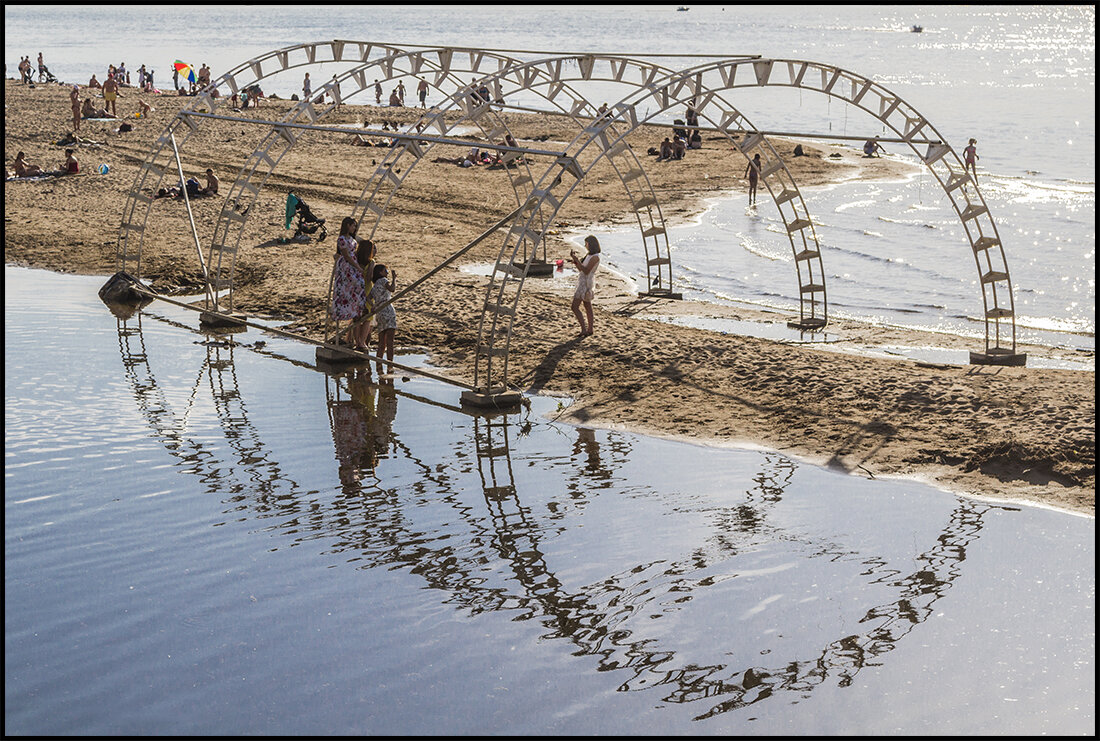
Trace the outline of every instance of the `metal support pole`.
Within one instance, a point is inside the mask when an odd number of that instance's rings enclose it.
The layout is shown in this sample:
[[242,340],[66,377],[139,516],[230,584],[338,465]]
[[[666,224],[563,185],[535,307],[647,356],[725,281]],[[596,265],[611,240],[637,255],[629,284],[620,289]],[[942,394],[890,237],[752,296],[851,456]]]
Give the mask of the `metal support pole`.
[[186,183],[176,142],[173,132],[170,136],[180,179],[180,183],[189,221],[200,263],[203,273],[208,310],[213,303],[213,309],[217,311],[216,291],[212,299],[208,270],[202,253],[200,241],[198,236],[186,187]]

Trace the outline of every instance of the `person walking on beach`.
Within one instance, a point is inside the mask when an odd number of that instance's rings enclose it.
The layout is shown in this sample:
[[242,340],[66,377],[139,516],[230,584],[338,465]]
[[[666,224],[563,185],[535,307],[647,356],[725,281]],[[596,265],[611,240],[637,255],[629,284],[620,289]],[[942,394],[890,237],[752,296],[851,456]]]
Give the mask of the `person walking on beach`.
[[426,109],[426,97],[428,89],[428,83],[422,78],[418,78],[419,80],[417,91],[421,107]]
[[383,91],[382,87],[377,78],[374,82],[374,89],[376,100],[376,105],[381,105],[381,102]]
[[311,91],[311,83],[310,76],[309,72],[306,72],[304,77],[302,89],[303,91],[303,101],[310,101]]
[[380,307],[375,317],[378,327],[378,343],[376,353],[378,360],[377,367],[378,373],[382,374],[382,366],[381,359],[385,353],[386,359],[392,362],[394,357],[394,339],[396,327],[396,314],[392,304],[388,303],[392,300],[392,294],[396,289],[396,273],[390,273],[384,264],[375,264],[372,275],[372,287],[370,293],[370,304],[374,307]]
[[976,178],[976,161],[980,159],[976,152],[976,139],[972,138],[969,141],[968,145],[964,150],[964,172],[968,170],[972,172],[974,177]]
[[117,117],[116,99],[118,94],[118,83],[114,75],[109,75],[103,84],[103,94],[105,102],[105,108],[110,112],[112,116]]
[[46,77],[47,69],[46,64],[45,66],[42,52],[40,52],[38,56],[38,80],[40,83],[44,81]]
[[[571,308],[581,327],[581,337],[592,335],[594,330],[594,314],[592,304],[594,299],[596,270],[599,264],[600,245],[595,235],[590,235],[584,239],[587,253],[583,259],[579,258],[575,250],[570,250],[570,259],[579,272],[577,285],[572,302]],[[581,310],[582,304],[584,309],[583,315]]]
[[74,133],[79,132],[81,119],[82,105],[80,99],[79,89],[77,85],[73,85],[70,92],[71,107]]
[[[365,282],[357,256],[358,244],[356,238],[358,224],[354,218],[349,216],[343,219],[337,243],[334,271],[334,288],[331,312],[335,320],[356,320],[361,316],[365,307],[367,298]],[[363,324],[348,332],[345,339],[347,344],[360,351],[367,349],[362,337]]]
[[756,205],[756,198],[758,181],[761,169],[761,162],[760,155],[758,152],[749,163],[743,176],[748,175],[749,191],[749,205]]

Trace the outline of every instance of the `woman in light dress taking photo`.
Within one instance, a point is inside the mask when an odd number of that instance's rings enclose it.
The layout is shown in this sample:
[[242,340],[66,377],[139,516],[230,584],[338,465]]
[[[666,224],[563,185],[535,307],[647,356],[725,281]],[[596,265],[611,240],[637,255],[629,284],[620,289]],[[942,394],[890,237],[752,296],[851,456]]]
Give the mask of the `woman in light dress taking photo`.
[[[593,335],[594,326],[594,317],[592,304],[595,288],[595,275],[600,259],[600,246],[596,236],[590,235],[584,239],[587,253],[583,258],[579,258],[575,250],[570,250],[570,259],[579,272],[578,281],[572,303],[572,309],[581,327],[581,337]],[[583,305],[584,312],[580,311]]]

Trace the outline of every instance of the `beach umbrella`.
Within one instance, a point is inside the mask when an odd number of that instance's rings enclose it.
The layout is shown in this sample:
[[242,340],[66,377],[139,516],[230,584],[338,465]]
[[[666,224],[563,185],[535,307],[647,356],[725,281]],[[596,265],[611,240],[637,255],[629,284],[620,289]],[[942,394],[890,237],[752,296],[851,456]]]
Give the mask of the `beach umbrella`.
[[174,64],[174,69],[185,79],[193,83],[197,81],[197,76],[195,71],[192,66],[177,59]]

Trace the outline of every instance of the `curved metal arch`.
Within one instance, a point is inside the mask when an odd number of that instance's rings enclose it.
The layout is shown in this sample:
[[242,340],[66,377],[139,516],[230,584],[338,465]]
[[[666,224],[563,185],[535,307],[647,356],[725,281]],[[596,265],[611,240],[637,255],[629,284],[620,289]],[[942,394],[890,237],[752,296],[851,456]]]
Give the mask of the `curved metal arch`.
[[[455,52],[467,52],[471,61],[466,73],[483,74],[482,63],[485,59],[495,60],[499,70],[517,65],[516,59],[475,49],[440,47],[410,54],[400,52],[392,45],[367,42],[338,41],[298,45],[277,50],[249,61],[224,76],[206,90],[203,98],[195,101],[180,114],[194,132],[198,128],[194,120],[185,115],[203,107],[213,109],[219,102],[209,95],[211,89],[222,84],[235,91],[243,86],[240,78],[243,72],[252,73],[247,84],[295,67],[332,61],[345,63],[368,57],[373,50],[381,50],[390,55],[345,72],[343,77],[321,87],[318,92],[333,92],[339,101],[340,81],[355,77],[359,83],[359,92],[367,86],[364,73],[370,66],[383,65],[387,79],[397,76],[421,74],[428,54],[436,53],[441,63],[434,66],[438,84],[446,76],[457,73],[450,68]],[[270,159],[270,144],[265,148],[258,148],[251,157],[258,161],[250,168],[245,164],[234,184],[229,188],[210,249],[210,259],[215,275],[207,278],[214,289],[215,303],[218,289],[232,288],[232,271],[242,229],[252,203],[241,205],[247,190],[253,202],[262,186],[256,188],[249,180],[263,159],[274,168],[275,160]],[[630,156],[625,177],[619,166],[612,161],[612,165],[631,198],[646,250],[647,270],[655,266],[659,274],[654,281],[651,274],[647,283],[665,286],[664,293],[671,293],[671,261],[668,257],[667,235],[659,205],[648,178],[644,178],[644,185],[648,192],[636,199],[627,182],[644,174],[640,161],[624,144],[624,149]],[[624,70],[631,65],[639,68],[640,80],[638,84],[655,79],[658,73],[671,73],[669,69],[627,58],[605,58],[610,60],[612,74],[603,79],[622,82]],[[313,110],[312,101],[304,101],[283,119],[283,123],[289,123],[306,116],[314,123],[332,107],[320,113]],[[570,89],[571,112],[574,116],[593,105],[583,97]],[[592,56],[577,60],[582,73],[578,79],[592,79]],[[541,96],[552,102],[565,86],[562,80],[551,77],[548,83],[552,86],[550,95]],[[141,202],[144,198],[140,191],[141,176],[155,168],[148,166],[142,168],[131,199]],[[272,130],[292,145],[293,137],[289,129],[274,125]],[[411,68],[395,73],[393,66],[399,57],[408,57]],[[230,222],[235,222],[240,228],[234,244],[229,245],[228,232]],[[277,59],[278,69],[264,73],[264,61]],[[228,278],[223,279],[223,256],[230,254]],[[532,71],[528,68],[522,89],[531,90]],[[358,48],[358,55],[349,60],[344,53],[351,46]],[[396,168],[387,168],[385,162],[378,172],[391,176]],[[639,210],[646,206],[649,219],[648,229]],[[360,200],[359,206],[375,206],[373,198]],[[560,79],[561,61],[553,61],[554,71]],[[654,257],[650,257],[649,237],[654,239]],[[299,62],[291,57],[295,54],[305,54],[306,60]],[[499,99],[499,77],[492,80]],[[165,133],[160,142],[162,151],[169,136]],[[318,55],[318,49],[327,49],[329,54]],[[651,209],[652,205],[658,207],[655,219]],[[661,257],[661,243],[663,238],[665,257]],[[666,276],[661,276],[661,265],[665,266]],[[660,294],[662,289],[654,289],[649,293]],[[225,236],[218,237],[224,224]],[[535,67],[534,77],[541,73]],[[125,227],[122,234],[129,235]]]
[[[212,83],[171,122],[139,170],[124,212],[116,260],[121,267],[127,267],[129,236],[136,231],[141,235],[137,251],[137,267],[130,269],[140,274],[140,258],[151,202],[142,189],[156,189],[167,173],[170,163],[157,164],[157,156],[169,157],[168,143],[184,121],[189,125],[184,138],[172,144],[177,151],[191,134],[198,130],[199,122],[189,114],[205,109],[212,111],[229,96],[214,98],[210,94],[213,89],[223,86],[234,93],[269,76],[298,67],[329,62],[351,63],[365,59],[378,49],[389,55],[346,72],[342,77],[319,88],[317,93],[333,92],[340,101],[340,81],[355,79],[359,84],[358,93],[367,87],[365,72],[372,66],[381,66],[387,79],[400,76],[422,74],[427,62],[436,74],[436,86],[453,74],[458,88],[457,71],[451,68],[456,50],[469,53],[470,65],[463,73],[484,75],[484,60],[496,60],[499,69],[516,61],[512,58],[479,50],[440,47],[411,52],[388,44],[337,40],[296,45],[278,49],[244,63]],[[232,274],[240,237],[250,209],[266,179],[289,146],[272,159],[270,141],[278,133],[291,147],[295,141],[291,128],[280,128],[276,123],[269,134],[267,146],[258,146],[228,189],[211,244],[209,256],[215,275],[207,276],[217,303],[217,291],[233,287]],[[303,101],[283,118],[282,124],[291,124],[306,118],[313,124],[333,108],[318,112],[309,101]],[[664,234],[664,221],[651,186],[648,201],[659,208],[648,229],[640,222],[642,233]],[[249,181],[263,162],[271,168],[258,187]],[[394,68],[400,57],[408,57],[408,69],[397,72]],[[374,205],[373,200],[361,198],[358,205],[363,208]],[[237,239],[230,239],[230,223],[238,227]],[[140,224],[136,218],[138,206],[146,206]],[[524,199],[512,177],[518,203]],[[353,46],[358,54],[349,59],[345,53]],[[431,66],[430,56],[434,52],[441,61]],[[228,254],[230,267],[225,271],[222,260]],[[277,68],[265,70],[273,59]],[[574,93],[574,101],[582,98]],[[665,283],[671,284],[671,274]]]
[[[713,79],[725,89],[778,86],[822,93],[864,110],[900,136],[939,183],[961,222],[973,253],[982,291],[985,331],[985,356],[970,355],[972,362],[1016,362],[1026,357],[1016,354],[1016,334],[1014,300],[1006,255],[996,224],[975,179],[970,176],[957,154],[926,117],[897,94],[870,79],[834,65],[796,59],[754,59],[724,61],[699,65],[683,72],[673,86],[692,84],[704,88],[704,77]],[[1011,326],[1011,347],[1002,347],[1001,323],[1007,319]],[[752,74],[738,73],[750,69]],[[918,145],[927,146],[922,153]]]
[[[526,268],[518,277],[502,267],[518,264],[520,246],[527,243],[537,244],[542,240],[562,202],[551,195],[550,190],[560,184],[563,172],[571,172],[578,183],[595,163],[606,157],[625,184],[646,175],[625,141],[625,136],[640,125],[633,108],[617,104],[608,114],[595,120],[573,142],[586,142],[574,153],[558,158],[538,182],[550,184],[534,191],[505,239],[491,277],[479,327],[478,361],[475,367],[475,386],[479,386],[481,358],[486,356],[488,365],[486,389],[503,389],[506,384],[508,348],[521,286],[527,275]],[[816,315],[817,302],[810,298],[811,316],[806,318],[804,301],[800,326],[820,327],[825,325],[824,276],[815,234],[800,193],[782,159],[762,134],[742,144],[730,140],[743,154],[757,146],[769,155],[762,174],[787,177],[778,195],[768,186],[784,221],[798,268],[801,295],[817,292],[822,293],[821,316]],[[563,71],[564,63],[576,61],[582,80],[593,80],[598,61],[607,62],[611,74],[603,79],[624,82],[625,73],[633,65],[642,77],[634,86],[651,88],[662,72],[673,74],[661,67],[630,58],[607,55],[577,55],[542,59],[505,69],[497,75],[496,83],[505,78],[526,91],[542,80],[553,88],[552,98],[565,89]],[[592,140],[584,138],[584,133],[603,132],[620,117],[624,122],[629,118],[631,125],[613,144],[607,144],[588,170],[581,169],[576,156]],[[452,105],[463,105],[468,118],[475,119],[490,107],[481,102],[471,100],[469,95],[452,96]],[[493,357],[503,357],[505,382],[492,383]],[[406,150],[395,150],[395,158],[379,169],[381,176],[400,184],[391,174],[398,159]],[[628,153],[637,165],[623,175],[614,158]],[[646,264],[671,265],[669,257],[648,259]],[[544,215],[540,205],[549,197],[555,206]],[[505,289],[512,278],[520,282],[514,293],[508,294]],[[748,123],[743,115],[733,109],[731,120]],[[574,100],[574,110],[590,104],[586,99]],[[517,238],[510,256],[505,257],[511,237]],[[798,249],[794,240],[795,233],[802,238],[802,250]],[[784,212],[784,203],[794,210],[789,218]],[[635,210],[648,204],[635,202]],[[809,275],[805,278],[801,275],[804,268]]]
[[[958,157],[925,117],[894,94],[870,80],[833,66],[798,60],[743,59],[708,63],[647,84],[639,94],[616,105],[616,118],[637,124],[637,106],[648,100],[657,104],[659,110],[668,109],[670,102],[691,98],[696,101],[696,110],[712,121],[712,115],[706,112],[722,90],[739,87],[784,84],[825,93],[862,108],[898,134],[933,173],[950,198],[964,226],[977,263],[985,304],[986,356],[971,355],[972,362],[1005,362],[1005,358],[1021,358],[1015,354],[1015,328],[1011,289],[1003,248],[986,204]],[[588,141],[575,141],[570,146],[569,155],[575,159],[587,147],[598,140],[606,153],[612,145],[601,128],[592,131]],[[482,346],[492,348],[498,336],[495,316],[488,331],[479,332],[478,366],[475,372],[475,387],[480,375]],[[539,202],[530,204],[533,211],[539,211],[549,199],[551,212],[556,212],[564,198],[552,198],[548,188],[539,191]],[[739,147],[744,151],[764,142],[760,133],[751,127],[738,126],[749,135]],[[1012,348],[1000,346],[1000,323],[1001,319],[1012,319]],[[722,110],[719,128],[728,136],[740,115]],[[788,224],[788,231],[812,229],[812,221],[807,217]],[[493,389],[491,351],[486,367],[486,389]],[[752,77],[738,81],[738,71],[751,65]],[[996,345],[990,348],[990,319],[996,324]],[[560,183],[560,175],[551,180],[552,166],[539,182]],[[1010,303],[1007,308],[998,304],[998,298],[1006,293]],[[971,202],[967,184],[974,185],[977,202]],[[936,139],[917,139],[922,132],[932,132]],[[787,72],[786,83],[774,74],[777,69]],[[996,249],[1002,261],[995,265],[991,254]],[[923,154],[917,148],[918,141],[929,146]],[[956,202],[957,193],[964,196],[965,206]],[[820,85],[811,85],[808,80],[815,80],[819,75]],[[998,291],[999,282],[1007,284],[1003,291]],[[505,360],[503,377],[506,384],[507,365]],[[772,191],[768,178],[764,176],[765,185]],[[980,257],[984,254],[986,261],[984,268]],[[505,335],[510,338],[510,325]]]
[[[451,98],[469,104],[472,98],[472,90],[458,79],[452,48],[437,48],[413,52],[396,51],[388,57],[370,62],[346,72],[321,88],[318,92],[332,91],[338,100],[346,99],[340,85],[350,79],[359,85],[350,95],[354,95],[368,88],[364,72],[372,66],[381,65],[387,79],[422,73],[427,62],[436,73],[436,85],[453,76],[457,79],[459,91]],[[404,147],[391,147],[364,188],[356,207],[356,214],[372,210],[376,216],[373,233],[384,214],[386,206],[417,162],[433,147],[430,143],[425,151],[411,140]],[[242,190],[247,188],[254,202],[263,183],[257,188],[249,182],[263,160],[270,166],[264,181],[295,141],[290,129],[275,124],[266,139],[267,147],[258,147],[251,157],[257,160],[251,169],[246,165],[227,193],[228,201],[240,207]],[[649,227],[644,223],[640,212],[636,214],[648,254],[649,246],[647,238],[664,239],[666,256],[668,252],[666,231],[656,196],[647,177],[643,187],[649,191],[637,199],[617,166],[616,170],[632,202],[657,207],[656,216],[648,209]],[[248,206],[241,209],[242,218],[233,220],[233,213],[224,211],[216,228],[211,255],[212,264],[215,250],[221,255],[227,250],[235,256]],[[486,59],[496,62],[499,70],[516,63],[514,59],[477,50],[466,50],[471,58],[470,68],[461,71],[465,74],[485,74],[481,64]],[[488,133],[479,118],[491,108],[482,104],[467,107],[468,119],[477,124],[488,139],[495,139],[508,132],[507,124],[498,119],[499,127]],[[311,101],[303,101],[285,116],[282,123],[287,124],[301,118],[304,111],[313,123],[332,110],[333,106],[318,112],[313,109]],[[593,109],[592,103],[571,88],[568,93],[572,103],[570,108],[559,106],[559,110],[577,120],[583,109]],[[441,134],[448,132],[443,113],[436,106],[425,114],[426,128],[436,124]],[[507,170],[518,203],[522,203],[530,193],[521,192],[518,186],[532,182],[530,171],[527,167],[527,174],[516,178]],[[289,144],[274,160],[270,156],[271,142],[277,141],[276,132]],[[236,244],[227,248],[229,220],[237,221],[239,226]],[[651,283],[662,283],[668,286],[663,292],[671,294],[671,262],[665,258],[667,276]],[[395,167],[397,161],[406,154],[414,155],[415,161],[404,168]],[[382,206],[377,205],[380,190],[388,181],[392,186]],[[626,148],[633,163],[632,172],[641,172],[641,165],[634,153]],[[220,280],[220,274],[213,279],[217,287],[232,286],[231,274],[227,281]],[[445,64],[435,65],[425,56],[435,52]],[[487,79],[497,88],[497,99],[501,96],[498,78]],[[398,68],[401,61],[410,63],[408,70]],[[558,93],[564,87],[560,80],[547,81],[559,85]],[[374,45],[392,52],[397,47]],[[218,232],[225,223],[225,236],[219,237]],[[553,96],[542,95],[544,99],[553,102]],[[660,243],[653,245],[659,257]],[[531,243],[532,252],[538,243]],[[534,90],[528,85],[525,90]]]
[[[512,235],[520,235],[536,242],[545,237],[545,230],[538,225],[551,223],[555,214],[583,176],[605,157],[612,159],[623,151],[626,136],[641,125],[688,96],[672,102],[666,95],[660,108],[642,122],[629,96],[590,126],[568,146],[566,157],[561,158],[547,169],[524,209],[517,217],[501,248],[496,265],[514,263],[520,241],[513,246],[510,258],[505,258]],[[763,135],[758,133],[740,144],[727,136],[743,155],[757,146],[769,156],[761,173],[786,225],[799,272],[800,294],[820,292],[824,298],[824,276],[816,236],[800,193],[782,159]],[[513,276],[498,270],[491,276],[480,326],[474,385],[491,395],[506,387],[508,350],[519,296],[526,273],[518,275],[516,290],[510,294],[505,291]],[[655,90],[666,90],[679,73],[659,78],[657,68],[632,59],[605,55],[573,55],[542,59],[502,72],[501,76],[514,78],[522,85],[529,85],[532,69],[547,68],[553,76],[560,76],[564,62],[576,61],[584,80],[592,79],[598,62],[607,62],[616,81],[623,81],[625,69],[632,63],[646,73],[636,85],[645,99]],[[602,148],[587,169],[579,173],[562,163],[578,163],[580,154],[596,140]],[[562,183],[564,171],[571,171],[577,179],[562,197],[554,196],[551,191]],[[733,123],[744,123],[748,129],[755,132],[741,113],[731,106],[722,125],[727,128]],[[503,357],[502,381],[493,383],[493,357]],[[767,178],[773,176],[787,180],[777,195]],[[612,140],[607,135],[615,123],[624,124],[625,131]],[[795,243],[795,233],[802,238],[802,250]],[[816,326],[825,326],[824,312],[818,319]],[[785,204],[793,211],[789,218],[784,212]],[[804,265],[809,275],[806,279],[801,275]],[[543,205],[549,203],[549,209],[543,214]],[[482,358],[487,366],[482,374]],[[718,96],[710,93],[708,102]],[[644,171],[627,175],[642,176]],[[812,276],[816,265],[817,277]]]

